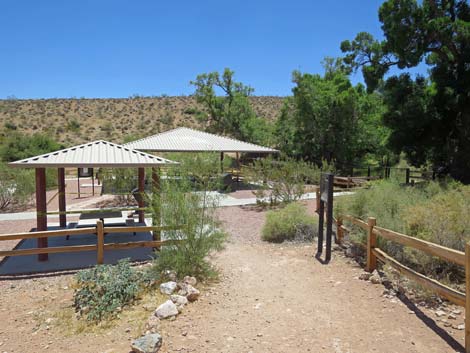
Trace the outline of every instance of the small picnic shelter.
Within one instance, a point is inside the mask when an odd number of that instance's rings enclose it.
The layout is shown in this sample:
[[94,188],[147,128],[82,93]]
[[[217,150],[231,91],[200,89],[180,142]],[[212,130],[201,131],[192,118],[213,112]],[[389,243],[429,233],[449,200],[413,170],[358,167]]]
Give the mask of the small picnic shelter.
[[[152,168],[154,182],[158,182],[158,168],[164,165],[177,163],[169,160],[124,146],[101,140],[96,141],[25,159],[9,163],[9,167],[20,168],[35,168],[36,189],[37,231],[47,231],[47,213],[46,186],[46,168],[57,168],[58,172],[59,223],[61,228],[65,228],[67,224],[66,216],[65,177],[65,168],[134,168],[138,170],[138,188],[140,193],[144,194],[145,184],[145,168]],[[138,208],[139,222],[145,223],[143,198],[140,198]],[[48,238],[38,238],[38,248],[48,247]],[[48,253],[38,255],[40,261],[48,260]]]

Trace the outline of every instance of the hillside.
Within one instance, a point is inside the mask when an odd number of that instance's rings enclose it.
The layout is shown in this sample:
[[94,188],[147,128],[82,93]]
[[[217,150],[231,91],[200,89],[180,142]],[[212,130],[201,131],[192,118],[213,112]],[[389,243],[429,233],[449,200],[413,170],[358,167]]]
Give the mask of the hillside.
[[[176,96],[174,97],[143,97],[116,99],[54,99],[26,100],[14,99],[0,100],[0,126],[4,135],[10,130],[15,130],[30,134],[36,132],[46,133],[67,146],[97,139],[104,139],[119,143],[135,138],[147,136],[179,126],[184,126],[197,128],[203,126],[198,118],[202,114],[202,108],[191,96]],[[264,97],[250,97],[254,109],[257,115],[273,121],[278,115],[283,103],[283,97],[262,96]]]

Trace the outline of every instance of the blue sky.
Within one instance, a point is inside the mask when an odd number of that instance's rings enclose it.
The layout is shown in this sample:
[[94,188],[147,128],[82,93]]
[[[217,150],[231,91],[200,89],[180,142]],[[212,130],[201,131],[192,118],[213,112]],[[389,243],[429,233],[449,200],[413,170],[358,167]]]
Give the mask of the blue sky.
[[[381,32],[377,12],[382,0],[347,0],[325,1],[308,0],[260,1],[212,1],[88,0],[30,0],[4,0],[0,12],[0,29],[2,36],[0,43],[0,98],[14,95],[18,98],[82,97],[127,97],[134,94],[149,95],[172,95],[191,94],[194,89],[188,83],[199,73],[222,70],[226,66],[235,71],[237,80],[254,87],[256,95],[287,95],[291,93],[291,72],[296,69],[312,73],[323,73],[321,62],[325,56],[340,56],[339,46],[342,40],[351,39],[360,31],[368,31],[380,38]],[[359,74],[352,78],[356,82],[362,78]]]

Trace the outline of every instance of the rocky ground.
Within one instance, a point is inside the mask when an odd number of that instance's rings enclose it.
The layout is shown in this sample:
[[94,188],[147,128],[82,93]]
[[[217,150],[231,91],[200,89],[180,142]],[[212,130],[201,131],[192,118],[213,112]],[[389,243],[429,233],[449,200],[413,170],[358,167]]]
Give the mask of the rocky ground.
[[[157,324],[163,342],[160,352],[331,352],[337,353],[358,352],[454,352],[462,350],[464,331],[462,310],[444,303],[433,309],[411,303],[405,296],[401,298],[374,279],[364,277],[362,269],[351,259],[336,251],[330,264],[325,265],[314,258],[315,246],[301,243],[279,244],[267,244],[259,240],[260,230],[264,222],[265,212],[249,207],[227,207],[218,211],[231,237],[226,249],[213,259],[220,272],[220,279],[216,282],[196,286],[202,292],[195,302],[186,304],[176,319],[161,319]],[[181,299],[159,293],[145,298],[131,310],[123,310],[119,319],[99,328],[81,326],[73,323],[71,274],[49,277],[0,280],[0,352],[129,352],[132,340],[149,330],[146,326],[147,320],[159,305],[169,300],[178,307]],[[312,211],[313,201],[305,205]]]

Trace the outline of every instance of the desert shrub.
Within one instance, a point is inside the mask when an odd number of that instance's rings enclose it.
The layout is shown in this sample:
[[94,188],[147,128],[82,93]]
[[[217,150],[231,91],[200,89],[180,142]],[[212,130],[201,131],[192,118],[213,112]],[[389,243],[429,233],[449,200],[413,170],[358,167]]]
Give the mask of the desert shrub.
[[[470,188],[453,182],[438,183],[434,182],[413,187],[405,187],[394,181],[380,181],[371,184],[370,188],[357,191],[354,195],[340,197],[336,199],[335,211],[336,215],[347,213],[364,220],[368,217],[375,217],[379,226],[458,250],[463,250],[465,242],[470,240],[468,213],[470,209]],[[400,261],[422,273],[442,279],[455,278],[460,276],[460,269],[456,266],[432,257],[422,252],[379,238],[379,247]],[[365,232],[356,227],[352,227],[353,231],[352,238],[365,243]]]
[[67,130],[74,132],[78,132],[80,129],[81,124],[75,119],[70,119],[72,120],[68,121],[67,128]]
[[21,206],[27,203],[31,198],[35,190],[35,182],[34,171],[25,169],[21,169],[15,170],[9,167],[4,163],[0,161],[0,210],[4,210],[13,205],[17,205]]
[[217,273],[209,261],[209,256],[214,252],[222,249],[227,235],[221,229],[216,213],[219,200],[211,191],[215,188],[214,183],[218,183],[218,179],[213,177],[218,174],[218,164],[216,160],[203,154],[197,154],[192,156],[179,166],[168,171],[165,180],[161,185],[160,197],[150,200],[153,219],[161,218],[161,223],[166,226],[174,227],[179,229],[164,232],[162,238],[170,240],[181,240],[173,245],[162,247],[154,263],[153,270],[156,275],[168,269],[176,271],[178,276],[191,275],[201,279],[215,276]]
[[292,203],[281,209],[277,210],[268,211],[266,215],[266,222],[262,230],[262,239],[271,242],[282,242],[288,240],[311,240],[317,232],[316,222],[315,218],[307,214],[306,208],[300,204],[296,203]]
[[96,322],[115,317],[120,310],[137,298],[141,290],[141,286],[138,273],[130,265],[129,261],[125,259],[120,261],[115,265],[98,265],[90,269],[79,271],[75,277],[74,305],[75,310],[80,316],[85,318],[90,321]]
[[245,168],[244,172],[247,176],[248,181],[258,185],[258,189],[254,193],[257,199],[258,204],[274,206],[283,203],[287,203],[299,200],[302,195],[306,192],[305,188],[306,184],[318,184],[322,170],[314,165],[303,161],[299,161],[287,157],[279,160],[275,160],[271,158],[262,159],[255,161],[251,167]]

